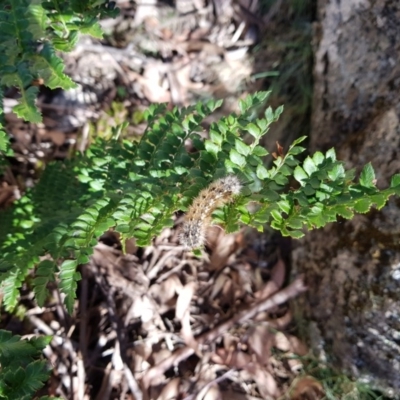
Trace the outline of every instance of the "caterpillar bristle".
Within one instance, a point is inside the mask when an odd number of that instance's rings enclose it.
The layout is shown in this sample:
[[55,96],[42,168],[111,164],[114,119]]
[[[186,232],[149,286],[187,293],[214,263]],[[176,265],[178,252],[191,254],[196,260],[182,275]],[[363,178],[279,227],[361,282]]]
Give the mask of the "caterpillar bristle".
[[204,246],[206,237],[206,229],[210,226],[212,214],[216,208],[232,201],[235,196],[239,195],[242,188],[240,181],[235,175],[229,175],[213,182],[206,188],[202,190],[199,194],[193,201],[185,217],[181,232],[179,236],[179,240],[182,245],[189,249],[199,248]]

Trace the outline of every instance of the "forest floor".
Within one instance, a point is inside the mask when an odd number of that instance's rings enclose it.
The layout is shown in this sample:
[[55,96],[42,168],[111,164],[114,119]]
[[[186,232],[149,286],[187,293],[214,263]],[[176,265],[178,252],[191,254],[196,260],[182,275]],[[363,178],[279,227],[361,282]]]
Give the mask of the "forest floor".
[[[118,237],[110,231],[101,237],[89,264],[79,267],[82,275],[74,315],[67,315],[56,286],[46,307],[37,307],[28,285],[22,288],[21,303],[25,311],[25,318],[2,313],[0,327],[21,335],[42,334],[53,335],[53,340],[44,353],[53,368],[51,380],[41,394],[56,395],[66,399],[207,399],[335,399],[321,371],[326,372],[329,379],[342,379],[312,357],[306,345],[299,337],[298,321],[290,301],[304,290],[301,280],[290,276],[291,241],[269,233],[262,234],[247,230],[227,235],[219,227],[212,227],[208,233],[206,250],[199,257],[187,252],[178,244],[177,235],[181,216],[176,218],[175,228],[167,229],[147,248],[138,248],[133,240],[128,242],[124,254]],[[308,133],[312,87],[311,76],[312,51],[311,34],[312,3],[283,0],[258,2],[219,0],[207,4],[202,0],[177,0],[173,7],[168,3],[117,2],[121,12],[117,19],[101,21],[106,34],[102,42],[83,37],[74,51],[65,56],[66,71],[80,86],[70,92],[41,90],[39,105],[44,116],[42,124],[28,124],[11,113],[16,94],[12,89],[4,96],[6,126],[12,137],[15,155],[0,184],[0,207],[7,207],[28,188],[34,185],[47,162],[68,158],[76,151],[84,151],[97,135],[107,136],[116,125],[128,120],[127,137],[140,136],[144,129],[143,112],[150,103],[165,102],[173,106],[184,106],[210,98],[221,98],[225,100],[221,113],[235,112],[238,99],[257,90],[274,90],[269,100],[272,106],[285,105],[284,115],[271,131],[265,145],[272,153],[277,141],[285,147],[296,137]]]

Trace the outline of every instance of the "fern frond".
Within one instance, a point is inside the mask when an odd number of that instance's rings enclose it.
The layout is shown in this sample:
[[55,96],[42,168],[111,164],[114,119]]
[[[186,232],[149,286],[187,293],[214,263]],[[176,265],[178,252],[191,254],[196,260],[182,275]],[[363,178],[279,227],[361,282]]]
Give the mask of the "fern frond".
[[81,33],[89,34],[98,38],[102,38],[102,32],[97,18],[104,15],[115,16],[117,11],[111,3],[107,1],[97,4],[90,1],[79,1],[80,12],[75,14],[70,2],[47,1],[41,2],[34,0],[4,0],[2,9],[0,13],[0,83],[5,86],[14,86],[18,88],[21,94],[18,105],[14,107],[14,111],[19,117],[32,122],[41,122],[41,116],[36,107],[35,102],[38,90],[32,83],[36,78],[42,78],[45,84],[51,88],[59,87],[66,90],[76,86],[63,72],[64,66],[62,59],[56,56],[53,49],[64,51],[71,51],[75,46]]
[[27,340],[23,340],[18,336],[12,336],[11,332],[0,330],[0,364],[1,368],[0,381],[0,396],[10,400],[31,399],[35,393],[42,387],[49,377],[50,371],[45,361],[40,359],[42,351],[50,342],[51,336],[43,336]]
[[[325,154],[317,152],[300,163],[296,157],[305,150],[300,145],[304,138],[297,139],[287,150],[278,149],[272,168],[265,168],[264,158],[268,153],[259,143],[283,109],[266,109],[264,118],[256,119],[253,110],[261,106],[269,93],[258,93],[243,100],[243,114],[239,116],[232,114],[211,125],[208,139],[202,139],[202,122],[222,103],[214,102],[168,111],[161,105],[153,105],[145,115],[150,124],[139,142],[98,139],[84,155],[77,155],[74,159],[48,165],[36,187],[16,203],[13,212],[13,233],[1,234],[3,259],[0,269],[6,308],[11,309],[16,305],[18,289],[28,273],[45,254],[50,261],[39,263],[33,283],[39,303],[43,304],[47,294],[46,286],[55,274],[70,312],[73,308],[77,283],[80,277],[76,269],[79,264],[87,262],[98,237],[105,231],[112,228],[119,232],[122,241],[133,236],[140,246],[146,245],[167,226],[173,226],[172,214],[178,210],[185,211],[200,191],[217,179],[230,174],[237,176],[244,188],[232,203],[213,213],[213,220],[231,231],[237,230],[240,225],[250,225],[262,231],[267,224],[287,235],[300,238],[306,229],[314,229],[336,220],[338,215],[349,218],[356,212],[366,212],[374,204],[381,208],[389,196],[400,192],[400,179],[394,176],[391,188],[381,191],[375,187],[373,168],[368,164],[357,181],[351,171],[345,171],[332,149]],[[191,143],[192,151],[187,150],[187,143]],[[56,266],[60,264],[60,271],[57,276]]]

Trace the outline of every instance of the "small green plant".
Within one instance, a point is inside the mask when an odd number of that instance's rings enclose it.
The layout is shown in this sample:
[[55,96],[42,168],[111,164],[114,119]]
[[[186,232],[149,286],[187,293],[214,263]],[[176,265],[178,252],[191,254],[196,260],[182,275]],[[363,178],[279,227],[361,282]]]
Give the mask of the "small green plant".
[[[50,373],[46,361],[42,359],[42,351],[49,343],[52,337],[46,336],[37,337],[29,340],[23,340],[18,336],[14,336],[9,332],[4,330],[0,330],[0,399],[31,400],[34,394],[42,387],[49,377]],[[47,397],[40,397],[40,400],[51,399]]]

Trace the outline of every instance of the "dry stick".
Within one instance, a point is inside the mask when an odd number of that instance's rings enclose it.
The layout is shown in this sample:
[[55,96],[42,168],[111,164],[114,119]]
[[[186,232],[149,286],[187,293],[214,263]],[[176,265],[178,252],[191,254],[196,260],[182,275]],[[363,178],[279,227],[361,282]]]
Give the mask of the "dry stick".
[[104,374],[100,388],[96,397],[94,400],[105,400],[110,398],[110,396],[112,388],[110,383],[111,381],[112,368],[112,364],[110,361],[104,371]]
[[82,269],[82,281],[80,297],[80,333],[79,340],[80,354],[81,356],[77,363],[78,369],[78,393],[79,399],[83,399],[85,395],[85,388],[86,376],[85,365],[87,362],[87,310],[88,288],[88,281],[87,266],[83,264]]
[[187,260],[182,260],[174,267],[168,271],[162,274],[157,278],[156,283],[160,283],[164,281],[172,275],[178,272],[184,266],[187,264]]
[[57,287],[54,291],[56,297],[58,301],[56,303],[56,311],[59,317],[59,321],[61,321],[60,325],[64,325],[64,346],[66,345],[68,347],[69,353],[71,357],[70,362],[71,363],[68,369],[69,376],[70,380],[69,396],[71,400],[74,400],[74,382],[73,375],[72,366],[76,361],[76,353],[74,349],[70,339],[69,332],[71,327],[68,320],[70,319],[63,304],[60,292]]
[[77,376],[78,380],[77,387],[77,394],[78,400],[84,400],[85,396],[85,379],[86,381],[84,362],[82,358],[78,354],[77,367]]
[[53,329],[42,320],[39,318],[33,315],[29,315],[28,313],[28,318],[33,325],[34,325],[45,334],[50,336],[54,336],[55,334]]
[[117,335],[116,340],[116,345],[114,348],[114,355],[116,359],[123,367],[125,378],[128,384],[129,389],[136,400],[143,400],[144,396],[139,386],[127,364],[124,359],[125,357],[122,356],[121,349],[125,341],[121,338],[121,330],[119,329],[118,318],[116,314],[116,307],[115,302],[113,297],[114,291],[110,288],[107,292],[101,283],[105,282],[105,278],[96,277],[100,288],[106,296],[107,300],[111,323],[112,329],[115,330]]
[[[235,315],[230,319],[218,325],[213,329],[198,336],[195,339],[199,345],[209,341],[209,342],[213,341],[236,324],[241,323],[252,318],[259,313],[269,310],[274,307],[283,303],[303,292],[307,289],[301,276],[287,287],[268,298],[262,299],[250,306],[249,308],[242,311]],[[177,350],[170,356],[148,370],[143,377],[143,383],[145,387],[149,387],[153,379],[162,374],[174,365],[175,365],[189,357],[195,352],[195,349],[188,347],[184,347]]]
[[[69,337],[65,334],[64,336],[58,335],[43,321],[39,318],[33,315],[27,315],[31,323],[33,324],[40,330],[47,335],[53,336],[53,346],[57,348],[59,347],[54,344],[55,338],[58,337],[62,338],[63,343],[63,347],[68,350],[72,361],[73,360],[77,359],[77,373],[78,377],[77,398],[78,400],[82,400],[84,397],[84,385],[85,375],[83,363],[82,358],[75,352],[74,347]],[[70,367],[70,375],[71,385],[70,396],[72,399],[75,398],[73,390],[72,381],[72,373]],[[62,386],[58,389],[62,392]],[[63,398],[68,398],[65,394]],[[60,357],[60,354],[57,355]]]
[[88,288],[88,279],[87,266],[83,265],[81,270],[82,274],[82,278],[80,298],[80,328],[79,345],[82,356],[85,363],[87,362],[87,310]]
[[[153,257],[146,271],[147,276],[150,280],[156,278],[160,269],[165,265],[166,260],[174,256],[174,252],[170,251],[168,251],[160,258],[157,261],[156,257]],[[157,259],[160,254],[161,252],[157,254]],[[154,263],[153,261],[154,258]]]
[[127,379],[129,389],[131,390],[132,395],[134,395],[135,399],[135,400],[139,400],[143,399],[143,394],[131,370],[126,363],[124,361],[123,365],[126,381]]

